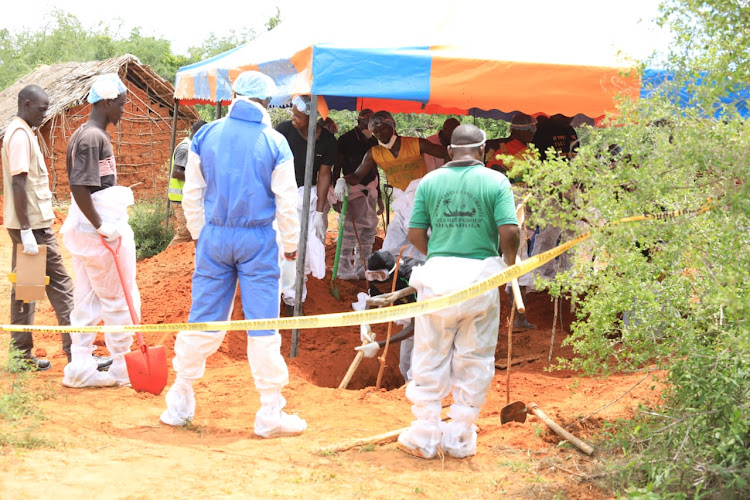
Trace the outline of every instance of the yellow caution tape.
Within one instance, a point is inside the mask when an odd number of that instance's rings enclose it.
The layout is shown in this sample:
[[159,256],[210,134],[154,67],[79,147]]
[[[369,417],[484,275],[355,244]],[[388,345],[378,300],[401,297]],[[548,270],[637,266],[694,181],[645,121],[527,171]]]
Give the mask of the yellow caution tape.
[[[279,329],[304,329],[325,328],[383,323],[411,318],[440,310],[479,296],[535,269],[550,261],[591,236],[592,232],[587,232],[548,251],[544,252],[512,266],[497,274],[463,289],[438,297],[418,302],[362,311],[356,311],[309,316],[247,320],[192,323],[170,323],[146,325],[111,325],[82,327],[62,326],[0,325],[0,332],[10,331],[29,332],[92,332],[113,333],[126,331],[155,332],[188,330],[197,331],[254,330]],[[620,224],[648,220],[662,220],[690,214],[698,215],[712,209],[710,201],[698,210],[681,210],[628,217],[605,225],[599,229]]]

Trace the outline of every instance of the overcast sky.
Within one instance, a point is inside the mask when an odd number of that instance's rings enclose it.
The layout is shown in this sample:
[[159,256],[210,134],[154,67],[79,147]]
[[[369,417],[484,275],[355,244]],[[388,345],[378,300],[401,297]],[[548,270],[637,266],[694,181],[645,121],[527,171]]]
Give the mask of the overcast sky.
[[[15,32],[25,29],[37,30],[51,21],[51,12],[57,9],[73,14],[88,28],[95,28],[101,24],[113,27],[118,25],[118,17],[122,24],[121,35],[127,35],[133,27],[140,27],[142,35],[166,38],[171,41],[173,52],[185,54],[188,47],[199,45],[213,32],[220,36],[226,35],[232,29],[239,31],[249,27],[263,33],[265,24],[280,8],[282,20],[302,16],[312,7],[324,11],[335,7],[330,0],[251,0],[243,2],[213,2],[189,0],[174,2],[147,0],[127,0],[123,2],[105,2],[90,0],[25,0],[21,3],[5,9],[0,20],[0,27]],[[650,28],[648,21],[656,17],[658,0],[539,0],[523,2],[500,0],[463,0],[459,3],[462,12],[474,12],[479,16],[490,14],[498,20],[498,35],[502,36],[503,27],[514,31],[527,30],[530,36],[568,16],[575,27],[570,34],[575,43],[570,49],[581,48],[588,44],[606,43],[626,51],[633,57],[644,58],[654,49],[665,45],[666,37]],[[363,36],[377,36],[378,27],[367,26],[367,12],[371,9],[388,10],[395,16],[401,15],[406,7],[418,16],[419,8],[432,10],[441,8],[441,0],[380,0],[376,1],[361,1],[362,17],[351,21],[363,23]],[[337,26],[323,26],[321,30],[335,30]],[[521,37],[513,42],[523,45],[524,41]],[[104,11],[111,13],[108,17],[101,17]],[[465,36],[473,36],[469,28]],[[216,6],[215,13],[207,9]]]

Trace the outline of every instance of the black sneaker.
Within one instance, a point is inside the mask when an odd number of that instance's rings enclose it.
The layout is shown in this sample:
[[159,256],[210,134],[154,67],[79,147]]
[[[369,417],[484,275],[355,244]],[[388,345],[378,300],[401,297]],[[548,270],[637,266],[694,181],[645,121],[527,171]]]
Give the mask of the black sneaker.
[[92,356],[97,363],[97,371],[108,371],[114,360],[110,357],[105,357],[94,355]]

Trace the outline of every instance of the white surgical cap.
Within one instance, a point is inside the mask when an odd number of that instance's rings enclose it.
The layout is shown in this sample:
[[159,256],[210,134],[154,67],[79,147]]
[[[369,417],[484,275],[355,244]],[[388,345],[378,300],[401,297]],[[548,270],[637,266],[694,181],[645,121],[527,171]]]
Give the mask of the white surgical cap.
[[94,81],[88,96],[87,101],[92,104],[102,100],[116,99],[119,94],[126,92],[126,88],[122,81],[116,73],[106,73],[98,76]]
[[277,87],[273,80],[268,76],[257,71],[245,71],[239,75],[233,84],[233,90],[239,95],[257,99],[266,99],[274,96],[277,92]]
[[298,109],[301,112],[309,116],[311,112],[311,97],[308,95],[297,95],[292,98],[292,105]]

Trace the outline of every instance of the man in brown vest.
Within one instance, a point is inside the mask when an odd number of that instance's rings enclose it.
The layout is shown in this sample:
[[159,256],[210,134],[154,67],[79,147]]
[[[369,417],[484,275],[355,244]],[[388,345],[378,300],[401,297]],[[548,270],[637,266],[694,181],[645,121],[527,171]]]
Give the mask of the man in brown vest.
[[[6,130],[2,146],[2,154],[4,193],[4,222],[14,246],[22,243],[24,254],[34,255],[38,253],[38,245],[47,245],[46,273],[51,279],[45,290],[61,325],[70,325],[70,313],[73,307],[73,288],[72,281],[64,266],[55,234],[51,227],[55,216],[52,209],[52,195],[49,188],[47,168],[34,129],[43,123],[49,104],[48,96],[43,89],[35,85],[28,85],[18,93],[18,112]],[[36,358],[32,353],[33,341],[31,332],[11,332],[12,343],[22,354],[30,367],[40,370],[50,369],[50,361]],[[11,324],[34,324],[35,301],[26,303],[15,299],[15,288],[11,292]],[[62,333],[63,349],[70,361],[70,334]],[[12,253],[12,267],[17,266],[15,249]]]

